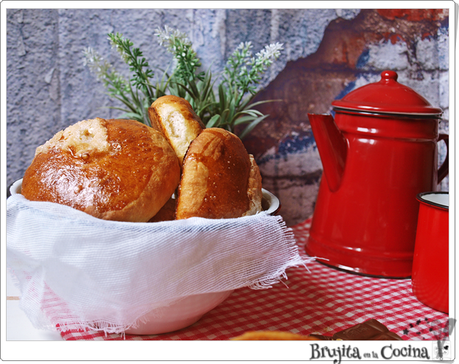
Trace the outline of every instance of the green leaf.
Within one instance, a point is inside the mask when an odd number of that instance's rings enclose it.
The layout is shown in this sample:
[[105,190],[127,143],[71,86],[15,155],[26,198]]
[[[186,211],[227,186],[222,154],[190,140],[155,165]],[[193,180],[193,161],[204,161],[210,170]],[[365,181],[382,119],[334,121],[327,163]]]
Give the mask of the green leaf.
[[249,110],[244,110],[239,112],[238,115],[249,115],[255,118],[259,116],[263,116],[264,115],[260,112],[256,110],[251,109]]
[[229,109],[225,109],[221,114],[221,120],[222,120],[220,124],[224,124],[228,123],[227,119],[229,114]]
[[251,122],[243,131],[239,136],[241,140],[242,139],[245,138],[259,123],[266,119],[269,115],[269,114],[258,118]]
[[219,125],[219,123],[217,123],[220,118],[220,115],[215,115],[207,122],[206,127],[206,128],[210,128],[213,127],[217,125]]
[[227,104],[226,99],[226,93],[222,84],[220,84],[218,89],[220,105],[223,105],[221,106],[226,107]]
[[235,126],[238,125],[246,123],[251,122],[251,121],[256,119],[256,117],[252,116],[239,116],[241,117],[237,117],[234,123]]
[[143,116],[138,114],[139,113],[126,113],[122,115],[122,118],[126,118],[130,119],[139,120],[139,121],[143,119]]
[[279,99],[274,99],[272,100],[264,100],[253,103],[249,105],[248,106],[252,108],[252,107],[263,104],[267,103],[276,102],[282,102],[285,100]]
[[112,96],[113,98],[118,100],[124,104],[126,106],[133,112],[137,112],[137,108],[133,105],[125,100],[117,96]]
[[200,93],[196,84],[193,79],[189,83],[190,89],[191,87],[192,93],[189,95],[191,96],[195,99],[199,99]]

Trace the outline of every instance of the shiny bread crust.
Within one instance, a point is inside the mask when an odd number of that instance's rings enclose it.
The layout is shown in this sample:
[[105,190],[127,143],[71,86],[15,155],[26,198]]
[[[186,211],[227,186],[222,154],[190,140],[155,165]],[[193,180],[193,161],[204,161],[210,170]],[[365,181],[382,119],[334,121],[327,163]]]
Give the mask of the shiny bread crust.
[[248,331],[239,336],[232,338],[231,340],[239,341],[250,340],[258,340],[262,341],[267,340],[289,340],[287,341],[296,340],[304,340],[308,341],[319,340],[319,339],[313,336],[296,334],[295,333],[279,331]]
[[188,101],[182,98],[172,95],[167,95],[159,98],[153,102],[148,111],[150,120],[152,127],[162,132],[175,151],[181,164],[191,141],[195,139],[205,127],[201,120],[195,112]]
[[192,217],[199,217],[216,219],[223,218],[234,218],[254,214],[261,211],[261,176],[254,159],[247,152],[241,140],[231,132],[220,128],[206,128],[191,143],[183,161],[182,176],[178,191],[178,198],[176,210],[176,219],[184,219]]
[[161,133],[137,121],[118,119],[108,120],[97,118],[79,122],[58,133],[44,145],[37,148],[36,156],[24,174],[21,193],[28,199],[35,201],[48,201],[68,205],[100,219],[136,222],[146,222],[156,214],[169,199],[179,184],[180,176],[180,166],[175,152]]
[[253,215],[263,210],[262,207],[262,178],[260,173],[259,168],[252,154],[249,154],[250,166],[249,180],[248,184],[247,195],[249,200],[249,204],[250,208],[243,216]]

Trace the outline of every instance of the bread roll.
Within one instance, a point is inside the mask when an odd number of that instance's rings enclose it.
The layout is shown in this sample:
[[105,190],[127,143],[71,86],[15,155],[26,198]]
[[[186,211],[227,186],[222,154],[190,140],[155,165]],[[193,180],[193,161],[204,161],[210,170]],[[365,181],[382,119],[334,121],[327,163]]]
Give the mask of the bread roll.
[[149,118],[153,127],[162,132],[169,141],[179,158],[181,164],[189,145],[199,134],[205,127],[204,125],[193,109],[188,101],[182,98],[171,95],[158,98],[149,108]]
[[183,219],[196,216],[206,218],[234,218],[254,214],[262,210],[261,204],[262,194],[260,173],[253,156],[249,155],[240,139],[230,132],[220,128],[209,128],[202,131],[197,138],[192,141],[185,156],[182,169],[182,176],[178,191],[178,198],[176,212],[176,219]]
[[295,340],[307,340],[305,341],[321,340],[318,338],[313,336],[296,334],[288,332],[280,331],[250,331],[231,339],[236,341],[251,340],[290,340],[288,341]]
[[149,220],[149,222],[155,222],[170,221],[175,220],[176,204],[176,199],[171,197],[165,204],[158,212],[158,213]]
[[139,122],[130,120],[106,120],[98,118],[79,122],[57,133],[53,138],[37,149],[34,159],[24,175],[21,192],[27,199],[35,201],[48,201],[67,205],[101,219],[136,222],[146,222],[159,211],[177,188],[180,178],[180,168],[177,156],[168,142],[161,133]]

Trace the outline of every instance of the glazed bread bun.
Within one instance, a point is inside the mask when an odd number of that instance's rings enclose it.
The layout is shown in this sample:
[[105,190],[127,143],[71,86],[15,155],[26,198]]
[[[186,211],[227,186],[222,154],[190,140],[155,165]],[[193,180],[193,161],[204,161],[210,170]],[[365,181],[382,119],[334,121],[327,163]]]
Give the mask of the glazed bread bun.
[[21,192],[25,198],[35,201],[48,201],[66,205],[85,212],[93,216],[108,220],[139,222],[146,222],[156,214],[169,199],[178,186],[180,178],[180,165],[176,154],[168,142],[160,132],[137,121],[129,120],[108,120],[97,118],[79,122],[57,133],[53,138],[37,149],[34,159],[26,171],[23,179]]
[[179,185],[176,212],[176,219],[185,219],[190,217],[217,218],[235,218],[255,214],[262,211],[261,202],[262,198],[261,177],[258,167],[253,157],[249,155],[240,139],[230,132],[220,128],[207,128],[202,131],[197,138],[192,141],[185,156],[183,163],[181,181]]
[[185,154],[191,141],[195,139],[205,127],[204,125],[193,109],[188,101],[182,98],[171,95],[167,95],[159,98],[153,102],[149,109],[149,117],[152,127],[162,132],[168,140],[179,158],[181,165]]
[[153,222],[170,221],[175,220],[176,203],[176,199],[171,197],[165,204],[158,212],[158,213],[149,220],[149,222]]
[[306,335],[302,335],[288,332],[280,331],[250,331],[231,339],[232,340],[240,341],[247,340],[307,340],[305,341],[321,340],[317,337]]

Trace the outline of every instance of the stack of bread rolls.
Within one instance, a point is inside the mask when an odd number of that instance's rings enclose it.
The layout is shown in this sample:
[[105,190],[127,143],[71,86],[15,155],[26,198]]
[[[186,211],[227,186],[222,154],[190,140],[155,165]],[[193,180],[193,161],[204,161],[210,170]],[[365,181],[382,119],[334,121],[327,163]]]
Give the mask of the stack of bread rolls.
[[205,128],[187,100],[174,96],[164,96],[156,100],[149,109],[150,127],[134,120],[116,119],[109,120],[98,118],[81,121],[59,132],[43,145],[37,148],[34,159],[24,174],[21,192],[25,198],[34,201],[48,201],[67,205],[101,219],[136,222],[151,222],[196,217],[213,218],[233,218],[255,214],[261,211],[262,188],[260,172],[253,156],[249,155],[240,139],[232,133],[220,128]]

